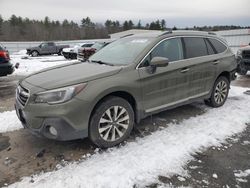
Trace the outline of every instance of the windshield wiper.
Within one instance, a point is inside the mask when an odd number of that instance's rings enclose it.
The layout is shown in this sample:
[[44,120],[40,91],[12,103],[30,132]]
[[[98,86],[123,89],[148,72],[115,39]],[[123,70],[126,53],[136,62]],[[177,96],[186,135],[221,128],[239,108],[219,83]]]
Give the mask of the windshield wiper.
[[90,60],[90,62],[98,63],[99,64],[103,64],[111,66],[113,66],[115,65],[110,63],[104,62],[99,60],[99,61],[94,60]]

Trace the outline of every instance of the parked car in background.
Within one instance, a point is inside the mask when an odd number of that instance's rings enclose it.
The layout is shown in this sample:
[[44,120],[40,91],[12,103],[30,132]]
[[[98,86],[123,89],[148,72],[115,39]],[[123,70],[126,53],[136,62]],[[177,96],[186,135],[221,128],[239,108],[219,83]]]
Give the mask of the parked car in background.
[[111,42],[96,42],[93,46],[86,48],[85,46],[84,48],[82,47],[78,49],[77,59],[80,61],[85,61],[92,55],[101,49],[109,44]]
[[238,67],[237,72],[242,75],[246,75],[249,70],[250,72],[250,44],[249,42],[249,46],[244,47],[239,49],[237,52],[236,57],[238,65]]
[[8,52],[0,43],[0,76],[5,76],[13,73],[14,71],[14,67],[10,61],[10,57]]
[[69,140],[89,137],[97,146],[105,148],[114,146],[124,141],[129,135],[135,124],[146,117],[159,112],[196,101],[205,100],[206,104],[213,107],[220,107],[226,102],[230,87],[230,81],[234,79],[237,66],[235,56],[224,41],[218,37],[206,32],[177,31],[135,35],[120,39],[106,46],[90,57],[86,63],[76,63],[69,65],[64,65],[34,74],[21,81],[17,87],[16,106],[17,115],[24,126],[33,133],[52,139],[61,140]]
[[83,43],[75,45],[73,48],[64,48],[62,52],[63,56],[67,59],[77,59],[77,55],[79,47],[80,48],[88,48],[92,46],[93,46],[94,42],[90,42],[86,43]]
[[32,56],[35,57],[41,55],[48,55],[55,54],[62,55],[62,52],[63,48],[69,48],[69,45],[57,45],[53,42],[46,42],[42,43],[38,46],[36,47],[32,47],[25,50],[27,50],[27,54]]

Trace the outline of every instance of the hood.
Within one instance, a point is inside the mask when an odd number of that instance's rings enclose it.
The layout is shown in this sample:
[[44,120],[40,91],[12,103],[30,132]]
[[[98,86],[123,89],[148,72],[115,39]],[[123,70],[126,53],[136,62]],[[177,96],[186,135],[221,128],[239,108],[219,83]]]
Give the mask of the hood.
[[63,48],[63,52],[71,52],[75,50],[75,46],[74,48]]
[[122,68],[122,67],[117,66],[113,66],[103,65],[95,63],[90,63],[86,62],[84,63],[66,64],[42,70],[42,71],[35,73],[27,77],[22,81],[24,81],[32,85],[48,90],[76,84],[85,82],[110,76],[115,74],[119,72]]

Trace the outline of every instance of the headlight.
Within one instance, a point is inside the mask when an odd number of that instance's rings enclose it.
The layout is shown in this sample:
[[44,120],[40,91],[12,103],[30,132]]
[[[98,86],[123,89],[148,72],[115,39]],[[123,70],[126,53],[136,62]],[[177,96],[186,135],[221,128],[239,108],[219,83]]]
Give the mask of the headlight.
[[47,91],[36,94],[35,99],[35,103],[43,103],[54,104],[63,103],[70,100],[71,99],[86,87],[87,84],[85,83],[81,84],[80,84],[72,86]]

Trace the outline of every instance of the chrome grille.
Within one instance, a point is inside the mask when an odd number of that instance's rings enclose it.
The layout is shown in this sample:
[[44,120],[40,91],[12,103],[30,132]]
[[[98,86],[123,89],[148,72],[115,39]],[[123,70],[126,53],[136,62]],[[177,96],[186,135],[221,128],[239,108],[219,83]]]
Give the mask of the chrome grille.
[[16,96],[18,101],[24,106],[25,106],[29,98],[29,91],[21,86],[20,85],[17,87]]

